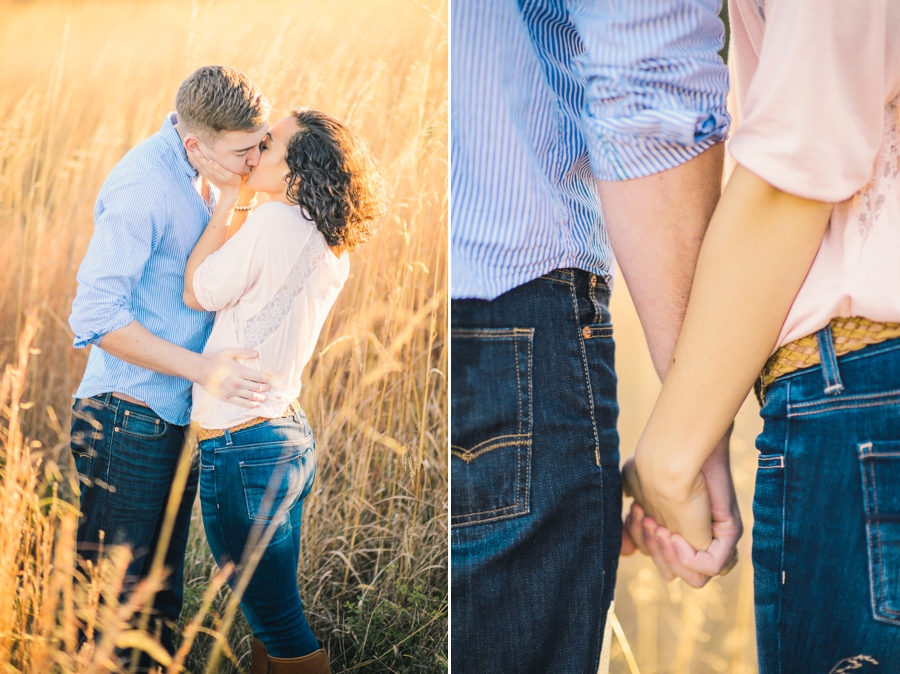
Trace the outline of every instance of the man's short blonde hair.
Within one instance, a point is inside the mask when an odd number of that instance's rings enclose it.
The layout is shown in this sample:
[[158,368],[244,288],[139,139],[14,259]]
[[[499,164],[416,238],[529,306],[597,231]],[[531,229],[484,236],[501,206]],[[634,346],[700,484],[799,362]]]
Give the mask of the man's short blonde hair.
[[175,101],[179,125],[196,134],[206,143],[213,143],[220,134],[231,131],[257,131],[266,120],[271,109],[267,100],[257,86],[243,73],[227,66],[204,66],[193,72],[180,86]]

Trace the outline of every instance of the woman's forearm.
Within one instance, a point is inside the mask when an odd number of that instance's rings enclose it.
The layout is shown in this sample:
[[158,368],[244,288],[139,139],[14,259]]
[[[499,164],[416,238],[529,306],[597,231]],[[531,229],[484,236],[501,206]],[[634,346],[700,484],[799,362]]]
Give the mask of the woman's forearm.
[[216,208],[200,238],[195,245],[188,259],[185,271],[184,293],[183,298],[186,305],[194,310],[204,310],[197,301],[193,289],[193,277],[197,269],[209,255],[218,250],[227,240],[229,227],[234,214],[238,199],[238,191],[221,191]]
[[235,210],[230,223],[226,236],[226,240],[231,239],[244,224],[249,216],[252,209],[257,204],[257,193],[246,188],[242,181],[237,205],[241,207],[251,206],[251,210]]
[[800,198],[776,189],[750,171],[738,166],[719,201],[702,246],[684,324],[664,386],[639,444],[637,460],[642,479],[651,478],[652,483],[677,495],[690,488],[707,457],[727,430],[773,348],[784,321],[814,259],[828,223],[833,205]]

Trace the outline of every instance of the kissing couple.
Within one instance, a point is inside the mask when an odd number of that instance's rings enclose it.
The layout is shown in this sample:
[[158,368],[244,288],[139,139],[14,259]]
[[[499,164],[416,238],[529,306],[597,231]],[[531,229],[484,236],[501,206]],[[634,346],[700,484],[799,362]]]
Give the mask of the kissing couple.
[[[339,120],[321,111],[299,109],[269,127],[270,104],[245,74],[225,66],[206,66],[194,71],[178,88],[174,111],[166,115],[159,131],[130,150],[111,171],[97,198],[93,236],[78,272],[78,289],[69,320],[77,348],[93,347],[72,408],[71,446],[81,487],[77,545],[81,566],[97,561],[103,546],[128,545],[134,554],[127,571],[125,595],[161,560],[169,573],[165,586],[153,600],[150,630],[174,654],[172,631],[183,605],[183,569],[193,503],[199,488],[206,537],[219,567],[233,570],[228,580],[253,631],[252,674],[324,674],[330,671],[328,657],[307,623],[297,584],[302,507],[316,477],[315,435],[299,403],[302,375],[326,319],[349,275],[349,253],[371,238],[385,211],[385,185],[374,160],[360,139]],[[191,421],[197,426],[198,454],[186,440]],[[141,653],[139,667],[152,667],[152,659]]]

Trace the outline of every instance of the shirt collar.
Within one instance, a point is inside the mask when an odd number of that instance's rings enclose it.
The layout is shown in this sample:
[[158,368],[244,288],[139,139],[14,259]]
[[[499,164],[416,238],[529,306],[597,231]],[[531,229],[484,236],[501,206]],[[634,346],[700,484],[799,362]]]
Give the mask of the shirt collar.
[[174,153],[176,158],[176,167],[181,170],[192,179],[198,178],[198,172],[190,164],[180,136],[174,126],[177,122],[177,113],[173,111],[167,114],[160,130],[162,136],[166,143]]

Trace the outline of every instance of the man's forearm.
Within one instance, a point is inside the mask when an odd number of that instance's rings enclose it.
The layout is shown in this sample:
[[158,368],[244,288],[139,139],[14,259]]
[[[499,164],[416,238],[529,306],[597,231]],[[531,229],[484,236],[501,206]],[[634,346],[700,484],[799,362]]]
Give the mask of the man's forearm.
[[203,356],[158,337],[149,331],[135,320],[129,325],[104,335],[98,346],[108,353],[127,362],[162,374],[182,377],[198,384],[203,378],[204,369],[209,362]]
[[700,248],[708,224],[721,193],[724,149],[720,142],[691,160],[675,168],[642,178],[626,181],[600,183],[600,194],[605,223],[619,267],[627,284],[644,331],[653,362],[660,379],[664,379],[670,365],[684,318]]

